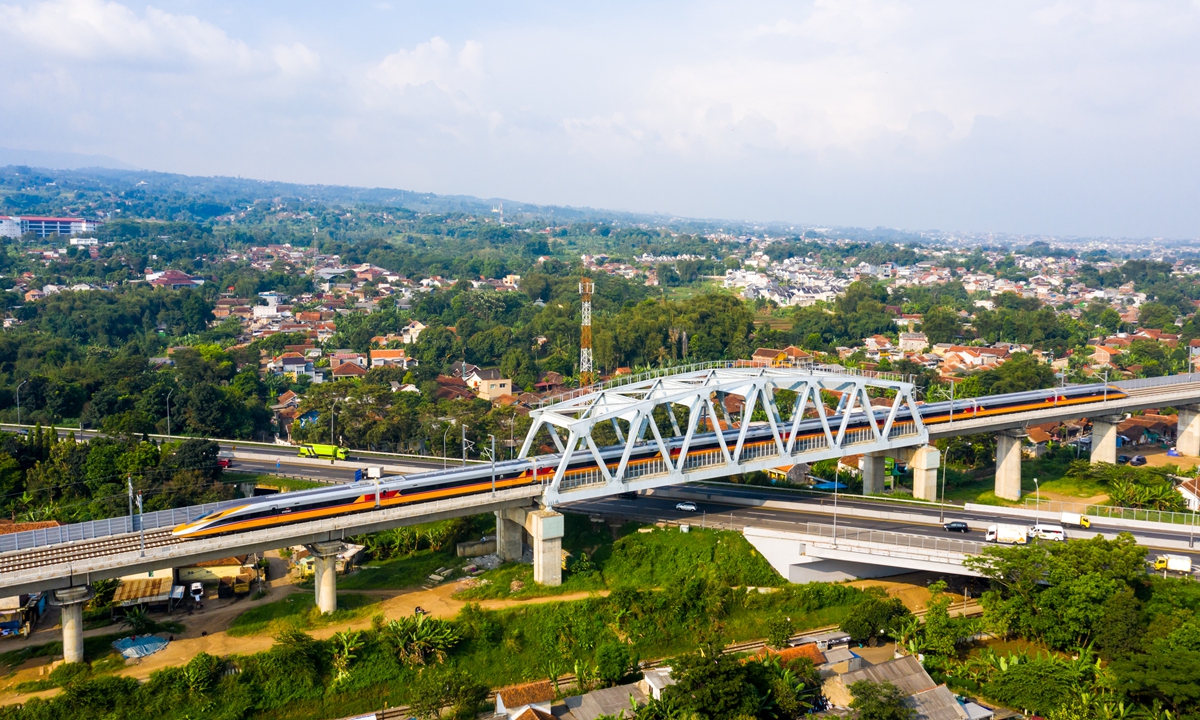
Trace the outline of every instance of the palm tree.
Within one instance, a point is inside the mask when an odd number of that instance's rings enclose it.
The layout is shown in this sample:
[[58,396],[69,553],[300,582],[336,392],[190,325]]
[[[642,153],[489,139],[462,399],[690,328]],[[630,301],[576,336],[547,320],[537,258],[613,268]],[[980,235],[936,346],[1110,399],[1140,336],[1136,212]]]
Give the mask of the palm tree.
[[138,606],[128,609],[123,620],[125,625],[129,627],[132,634],[134,635],[149,634],[157,624],[149,618],[144,608]]

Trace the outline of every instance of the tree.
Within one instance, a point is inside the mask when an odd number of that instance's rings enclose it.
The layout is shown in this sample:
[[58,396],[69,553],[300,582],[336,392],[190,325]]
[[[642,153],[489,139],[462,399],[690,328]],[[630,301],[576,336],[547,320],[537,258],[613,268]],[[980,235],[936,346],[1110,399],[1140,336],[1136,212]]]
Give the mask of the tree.
[[1147,302],[1140,307],[1138,315],[1138,323],[1141,327],[1164,330],[1170,330],[1175,328],[1176,311],[1159,302]]
[[746,666],[732,656],[723,654],[718,649],[714,652],[688,654],[672,661],[673,674],[676,684],[667,689],[666,694],[685,711],[710,720],[723,720],[745,714],[753,715],[758,703],[753,686],[748,683]]
[[891,682],[875,683],[868,681],[858,681],[848,687],[853,697],[850,707],[856,711],[856,719],[861,720],[916,720],[916,711],[905,703],[906,696]]
[[888,634],[905,618],[911,614],[900,599],[874,596],[866,598],[852,609],[840,626],[841,630],[850,634],[856,642],[877,642],[878,638]]
[[954,342],[960,331],[960,325],[957,313],[952,308],[942,307],[934,307],[924,314],[921,326],[921,330],[931,344],[946,343]]
[[440,666],[422,668],[413,685],[410,709],[420,718],[441,718],[443,708],[450,707],[452,717],[464,719],[474,717],[480,705],[487,696],[487,687],[475,680],[473,676],[464,670]]
[[927,653],[944,658],[953,656],[959,635],[957,625],[949,615],[950,597],[944,593],[947,587],[945,581],[938,581],[929,587],[931,597],[927,605],[922,646]]
[[596,651],[596,667],[598,677],[608,686],[614,686],[630,672],[631,664],[630,655],[624,643],[614,642],[606,642],[598,647]]
[[1096,635],[1096,644],[1103,657],[1107,660],[1128,656],[1140,648],[1145,627],[1141,614],[1141,604],[1135,596],[1131,588],[1126,587],[1109,597],[1104,603],[1100,627]]

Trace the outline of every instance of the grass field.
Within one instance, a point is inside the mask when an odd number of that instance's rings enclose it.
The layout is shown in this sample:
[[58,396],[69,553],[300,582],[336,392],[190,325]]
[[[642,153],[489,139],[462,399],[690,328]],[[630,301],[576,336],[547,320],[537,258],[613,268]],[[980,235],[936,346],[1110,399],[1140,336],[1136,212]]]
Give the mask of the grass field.
[[421,550],[407,557],[365,564],[352,574],[338,580],[339,590],[401,589],[419,586],[427,577],[440,567],[460,567],[468,563],[470,559],[456,558],[453,546],[439,551],[429,550]]
[[291,595],[280,600],[258,606],[237,616],[230,625],[228,634],[235,637],[275,633],[286,628],[307,630],[357,619],[374,613],[382,599],[351,593],[338,593],[338,609],[330,615],[321,615],[317,610],[313,596],[307,593]]
[[329,484],[300,479],[283,477],[264,473],[245,473],[237,471],[236,467],[222,474],[223,482],[234,484],[253,483],[267,487],[274,487],[289,491],[303,490],[329,487]]

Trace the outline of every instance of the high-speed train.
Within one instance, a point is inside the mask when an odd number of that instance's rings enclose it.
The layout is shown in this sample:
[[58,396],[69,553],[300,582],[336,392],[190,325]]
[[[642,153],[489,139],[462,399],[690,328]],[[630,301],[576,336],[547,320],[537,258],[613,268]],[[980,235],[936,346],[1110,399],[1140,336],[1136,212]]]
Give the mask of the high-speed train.
[[[174,536],[197,537],[259,529],[386,507],[414,504],[535,484],[552,479],[563,456],[559,454],[496,463],[494,467],[487,465],[433,471],[372,483],[362,483],[261,497],[236,502],[173,529]],[[1091,384],[919,405],[921,420],[927,425],[1061,406],[1124,398],[1127,393],[1112,385]],[[640,443],[632,452],[625,475],[626,479],[662,472],[657,443]],[[562,482],[562,488],[583,483],[599,474],[595,459],[589,451],[575,451]],[[752,457],[774,453],[761,451],[775,443],[769,425],[762,423],[748,427],[742,457]],[[688,457],[695,458],[705,451],[719,450],[720,443],[715,432],[697,433],[689,444]],[[796,429],[798,448],[805,439],[818,439],[825,435],[819,420],[803,420]],[[611,473],[617,469],[624,447],[614,447],[600,450]],[[846,432],[870,427],[868,417],[861,410],[851,414]],[[894,426],[913,422],[909,410],[899,410]],[[740,429],[724,430],[726,446],[732,449]],[[682,438],[674,438],[667,444],[673,458],[677,457],[682,445]],[[830,427],[840,428],[841,414],[828,417]],[[781,428],[785,442],[790,438],[790,427]],[[884,408],[875,408],[878,417],[889,412]]]

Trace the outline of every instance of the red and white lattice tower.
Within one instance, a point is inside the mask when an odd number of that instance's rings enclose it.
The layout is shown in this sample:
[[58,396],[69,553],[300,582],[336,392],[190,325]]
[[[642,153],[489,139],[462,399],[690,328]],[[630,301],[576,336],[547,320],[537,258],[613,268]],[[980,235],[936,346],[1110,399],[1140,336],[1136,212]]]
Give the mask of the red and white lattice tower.
[[591,301],[594,290],[594,284],[588,277],[582,277],[579,286],[579,291],[582,297],[581,310],[581,340],[579,372],[579,387],[585,387],[595,383],[591,325]]

